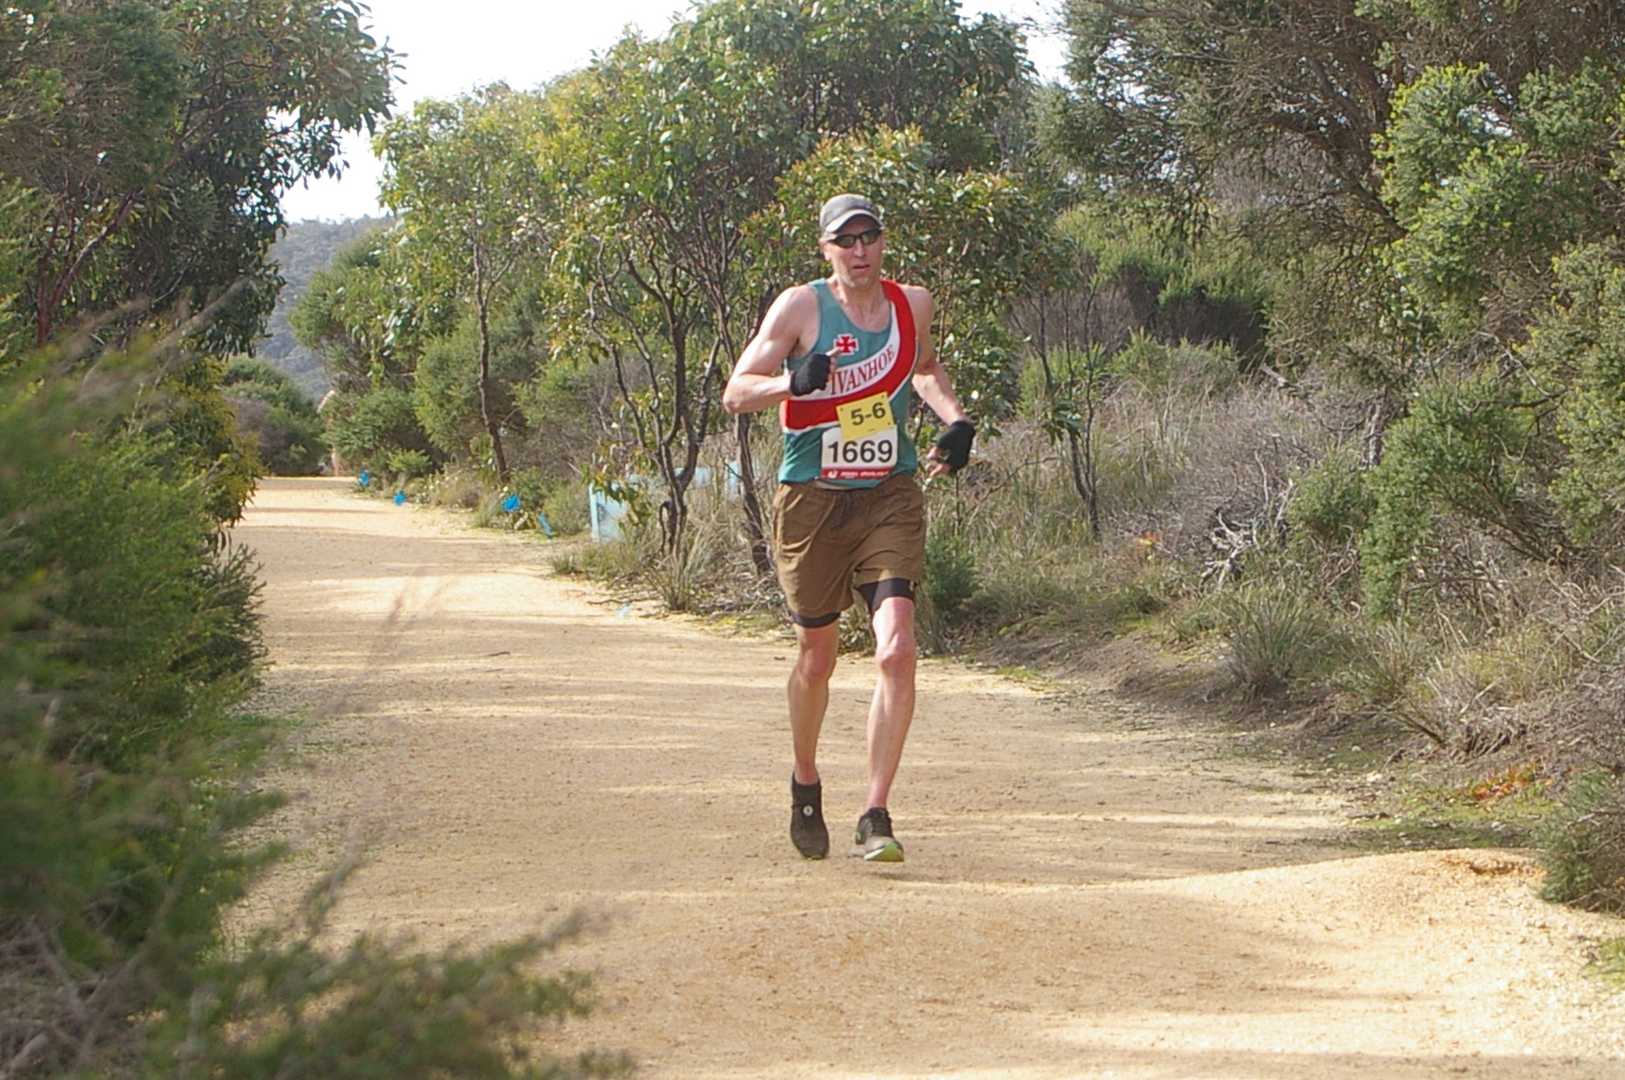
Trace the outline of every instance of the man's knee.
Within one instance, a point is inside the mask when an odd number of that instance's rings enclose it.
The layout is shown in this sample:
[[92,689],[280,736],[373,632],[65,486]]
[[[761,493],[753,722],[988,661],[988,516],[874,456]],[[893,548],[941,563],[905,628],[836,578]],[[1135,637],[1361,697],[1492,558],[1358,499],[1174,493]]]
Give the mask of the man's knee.
[[838,649],[838,639],[835,633],[812,640],[804,639],[800,642],[795,672],[802,678],[810,682],[825,682],[831,677],[836,665]]
[[890,677],[913,676],[917,661],[917,647],[914,635],[910,632],[900,630],[877,640],[875,656],[876,664],[882,674]]

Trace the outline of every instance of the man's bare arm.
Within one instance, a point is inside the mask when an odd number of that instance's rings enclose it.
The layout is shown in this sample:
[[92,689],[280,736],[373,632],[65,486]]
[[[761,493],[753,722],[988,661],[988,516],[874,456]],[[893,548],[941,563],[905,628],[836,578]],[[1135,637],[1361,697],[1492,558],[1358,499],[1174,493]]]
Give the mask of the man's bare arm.
[[[934,301],[925,288],[910,287],[907,291],[914,318],[919,346],[912,384],[916,395],[946,424],[969,420],[958,400],[948,373],[936,351],[932,331]],[[927,476],[934,477],[950,470],[941,448],[933,446],[926,456],[931,463]]]
[[743,351],[723,391],[722,405],[731,414],[755,412],[769,408],[790,397],[791,374],[783,370],[787,358],[806,351],[804,340],[809,318],[816,320],[816,296],[806,286],[797,286],[780,294],[769,310],[757,334]]

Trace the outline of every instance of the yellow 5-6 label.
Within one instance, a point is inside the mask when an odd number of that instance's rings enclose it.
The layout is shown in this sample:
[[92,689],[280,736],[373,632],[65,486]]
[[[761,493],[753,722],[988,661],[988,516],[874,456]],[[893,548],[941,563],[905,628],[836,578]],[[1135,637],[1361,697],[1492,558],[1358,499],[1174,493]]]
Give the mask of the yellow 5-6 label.
[[836,407],[843,440],[854,441],[894,427],[893,416],[887,395],[881,392],[862,399],[846,402]]

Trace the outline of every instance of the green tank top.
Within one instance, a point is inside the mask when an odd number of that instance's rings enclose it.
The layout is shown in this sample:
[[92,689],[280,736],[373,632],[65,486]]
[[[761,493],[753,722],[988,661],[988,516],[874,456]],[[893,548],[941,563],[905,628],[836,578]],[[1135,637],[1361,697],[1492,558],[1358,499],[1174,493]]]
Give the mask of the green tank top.
[[828,387],[817,393],[782,403],[783,453],[779,481],[799,484],[816,480],[843,487],[874,487],[890,476],[917,471],[917,453],[906,429],[913,401],[911,380],[917,349],[912,313],[901,287],[887,280],[881,284],[891,306],[891,318],[885,331],[866,331],[852,323],[824,280],[810,283],[819,305],[819,330],[812,352],[824,352],[834,360]]

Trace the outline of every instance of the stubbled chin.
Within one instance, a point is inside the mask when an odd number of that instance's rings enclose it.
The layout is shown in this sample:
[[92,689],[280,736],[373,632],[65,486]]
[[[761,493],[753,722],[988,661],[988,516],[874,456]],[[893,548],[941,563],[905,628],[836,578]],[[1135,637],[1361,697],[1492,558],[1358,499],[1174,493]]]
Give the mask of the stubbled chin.
[[848,268],[835,274],[836,278],[846,284],[857,286],[866,286],[878,280],[878,268],[871,265],[863,268]]

